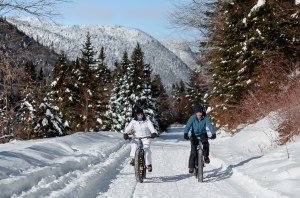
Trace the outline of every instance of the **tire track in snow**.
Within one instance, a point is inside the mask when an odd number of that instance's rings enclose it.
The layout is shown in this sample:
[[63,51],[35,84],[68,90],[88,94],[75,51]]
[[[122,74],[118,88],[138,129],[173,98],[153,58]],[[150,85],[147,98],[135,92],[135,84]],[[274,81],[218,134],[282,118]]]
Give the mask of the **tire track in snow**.
[[[14,185],[14,192],[16,192],[15,187],[19,188],[20,194],[18,195],[15,194],[11,197],[30,197],[39,196],[62,197],[57,194],[58,192],[64,194],[64,197],[78,197],[81,191],[87,192],[82,187],[97,185],[99,187],[92,190],[91,193],[94,197],[102,190],[108,187],[108,181],[105,177],[105,171],[112,173],[118,174],[118,169],[123,160],[126,160],[123,156],[130,152],[128,146],[123,143],[119,143],[109,149],[101,156],[84,155],[69,159],[65,162],[54,167],[50,167],[36,168],[28,173],[31,179],[26,187],[19,185],[18,187],[18,183],[22,184],[27,182],[21,181],[29,176],[23,177],[21,176],[17,177],[15,181],[12,185]],[[113,177],[113,175],[109,175],[108,178]],[[86,180],[84,184],[80,184],[85,180]],[[89,196],[81,196],[85,198]]]
[[122,165],[123,169],[120,172],[115,179],[112,180],[108,190],[104,192],[99,193],[98,198],[108,198],[117,197],[132,198],[134,193],[138,187],[138,183],[136,181],[133,166],[129,165],[129,163],[131,159],[127,157],[130,155],[126,155],[127,159]]

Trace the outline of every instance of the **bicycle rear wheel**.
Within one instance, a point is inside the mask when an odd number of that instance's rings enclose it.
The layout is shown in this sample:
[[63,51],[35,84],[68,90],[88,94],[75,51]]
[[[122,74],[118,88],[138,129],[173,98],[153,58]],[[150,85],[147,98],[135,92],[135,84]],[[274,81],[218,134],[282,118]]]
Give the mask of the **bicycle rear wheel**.
[[200,149],[198,151],[198,163],[197,174],[198,182],[203,182],[203,169],[204,165],[203,156],[203,151],[204,150]]
[[139,149],[137,149],[135,155],[135,167],[134,165],[135,173],[136,181],[142,183],[145,177],[145,171],[144,158],[144,154],[143,150]]

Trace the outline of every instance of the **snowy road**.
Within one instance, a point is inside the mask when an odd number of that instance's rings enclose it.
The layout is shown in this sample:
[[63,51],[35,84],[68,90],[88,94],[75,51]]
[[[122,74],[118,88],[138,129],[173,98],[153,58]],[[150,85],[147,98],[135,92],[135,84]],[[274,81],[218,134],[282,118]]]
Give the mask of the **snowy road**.
[[124,167],[120,172],[116,179],[112,181],[107,192],[102,192],[98,197],[105,197],[109,198],[114,197],[134,197],[138,198],[145,197],[176,198],[191,197],[196,197],[200,195],[204,197],[276,197],[277,194],[262,188],[246,177],[244,177],[240,174],[235,175],[231,166],[226,166],[222,161],[215,158],[213,154],[215,149],[213,145],[211,147],[212,158],[211,159],[211,163],[205,167],[204,178],[205,176],[204,183],[199,183],[193,175],[189,174],[187,166],[189,154],[190,144],[189,142],[183,140],[183,129],[179,127],[177,133],[175,127],[171,133],[162,134],[159,139],[152,141],[153,165],[153,172],[147,174],[147,179],[142,183],[136,183],[133,170],[133,167],[129,166],[129,159],[124,163]]
[[190,143],[183,139],[183,127],[173,127],[167,132],[152,141],[153,173],[148,173],[144,183],[136,183],[133,167],[129,165],[129,157],[130,147],[127,141],[122,140],[122,134],[105,132],[101,133],[80,133],[60,138],[19,142],[14,142],[4,145],[0,145],[0,197],[27,198],[37,197],[92,198],[139,198],[143,197],[168,198],[195,197],[200,196],[205,197],[286,197],[277,191],[264,185],[240,171],[248,164],[255,166],[255,160],[259,160],[262,156],[251,157],[234,154],[235,150],[224,145],[228,139],[221,138],[211,141],[210,153],[211,163],[204,168],[204,183],[199,183],[193,175],[189,174],[187,166],[188,162]]

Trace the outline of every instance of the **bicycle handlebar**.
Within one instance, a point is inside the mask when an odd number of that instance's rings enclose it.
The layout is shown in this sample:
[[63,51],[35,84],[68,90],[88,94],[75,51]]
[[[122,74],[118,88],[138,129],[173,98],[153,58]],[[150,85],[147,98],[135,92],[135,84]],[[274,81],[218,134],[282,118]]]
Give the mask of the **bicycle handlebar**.
[[[192,136],[196,138],[197,138],[197,140],[201,139],[200,136]],[[191,135],[190,137],[189,135],[189,140],[192,140],[193,139]],[[208,137],[208,139],[214,140],[210,137],[212,136]]]
[[145,139],[155,139],[150,136],[142,137],[137,137],[130,135],[129,138],[130,136],[129,140],[132,139],[140,139],[138,140]]
[[151,136],[148,136],[144,137],[133,137],[136,139],[140,139],[138,140],[145,139],[151,139]]

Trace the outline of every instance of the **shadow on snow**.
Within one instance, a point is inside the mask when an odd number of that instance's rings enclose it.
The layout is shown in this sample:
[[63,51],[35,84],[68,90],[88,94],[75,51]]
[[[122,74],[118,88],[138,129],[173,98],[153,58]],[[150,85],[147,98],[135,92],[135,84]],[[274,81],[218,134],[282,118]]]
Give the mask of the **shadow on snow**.
[[148,178],[143,182],[146,183],[162,183],[171,182],[175,182],[186,179],[192,176],[191,174],[179,174],[181,175],[168,176],[156,177]]
[[233,175],[233,168],[235,168],[241,166],[242,166],[250,161],[263,157],[261,156],[256,156],[240,162],[235,165],[229,165],[224,171],[222,165],[218,168],[208,171],[204,171],[204,182],[211,182],[223,180],[229,178]]

